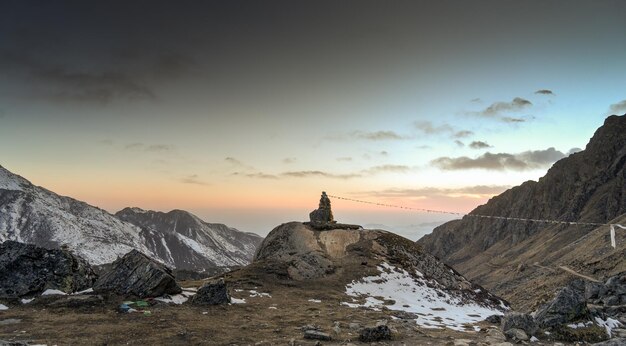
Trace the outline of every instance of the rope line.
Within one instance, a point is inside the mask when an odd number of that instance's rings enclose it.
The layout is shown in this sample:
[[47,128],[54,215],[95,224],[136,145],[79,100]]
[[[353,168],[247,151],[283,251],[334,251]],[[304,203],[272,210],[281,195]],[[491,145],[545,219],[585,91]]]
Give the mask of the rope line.
[[462,216],[501,220],[508,220],[526,222],[532,222],[556,224],[593,226],[610,226],[610,232],[611,244],[614,248],[616,247],[615,238],[615,226],[625,230],[626,230],[626,227],[619,224],[585,222],[565,221],[558,220],[538,219],[511,217],[489,215],[473,214],[458,212],[438,210],[412,207],[367,201],[344,197],[328,194],[327,197],[348,201],[391,208],[395,208],[418,211],[429,213],[445,214],[449,215]]

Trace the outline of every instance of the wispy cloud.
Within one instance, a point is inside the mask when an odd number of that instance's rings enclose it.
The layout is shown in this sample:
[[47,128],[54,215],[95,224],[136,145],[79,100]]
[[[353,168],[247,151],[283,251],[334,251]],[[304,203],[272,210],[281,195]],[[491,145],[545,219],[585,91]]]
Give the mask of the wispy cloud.
[[361,172],[368,174],[389,173],[405,173],[411,170],[412,169],[408,166],[404,165],[392,165],[390,164],[386,165],[381,165],[372,167]]
[[536,91],[535,90],[535,94],[546,95],[555,95],[553,91],[548,89],[541,89]]
[[296,162],[298,160],[294,157],[289,157],[285,158],[281,161],[285,164],[291,164]]
[[551,147],[545,150],[527,151],[518,154],[502,153],[492,153],[488,152],[475,158],[470,158],[465,156],[453,158],[451,157],[440,157],[431,161],[431,164],[441,169],[446,170],[480,169],[493,170],[527,170],[547,167],[558,160],[566,156],[565,154]]
[[450,133],[454,132],[454,129],[449,124],[435,125],[429,121],[414,121],[414,127],[420,132],[424,134],[431,135],[435,134]]
[[349,162],[353,160],[353,158],[351,157],[340,157],[336,158],[336,161],[343,162]]
[[189,175],[180,179],[180,183],[181,182],[185,184],[191,184],[195,185],[208,186],[209,184],[199,179],[199,176],[196,174],[191,174],[193,175]]
[[454,143],[459,147],[465,147],[465,145],[462,141],[458,140],[455,140]]
[[474,141],[469,144],[469,146],[470,148],[475,149],[480,149],[491,148],[492,146],[485,142],[481,141]]
[[316,170],[306,170],[304,171],[291,171],[282,173],[281,176],[285,177],[302,178],[315,177],[319,177],[339,179],[349,179],[363,176],[360,174],[353,173],[349,174],[337,174]]
[[230,175],[235,176],[243,176],[249,178],[265,179],[269,179],[274,180],[279,179],[279,177],[275,175],[263,173],[261,172],[250,173],[240,172],[235,172]]
[[488,197],[499,194],[511,187],[510,186],[504,185],[477,185],[475,186],[468,186],[456,188],[425,187],[412,189],[389,189],[378,191],[367,191],[352,193],[352,195],[359,196],[365,196],[391,198],[418,198],[442,196],[453,197]]
[[453,137],[456,138],[466,138],[471,136],[475,134],[474,133],[473,131],[466,130],[463,130],[455,132]]

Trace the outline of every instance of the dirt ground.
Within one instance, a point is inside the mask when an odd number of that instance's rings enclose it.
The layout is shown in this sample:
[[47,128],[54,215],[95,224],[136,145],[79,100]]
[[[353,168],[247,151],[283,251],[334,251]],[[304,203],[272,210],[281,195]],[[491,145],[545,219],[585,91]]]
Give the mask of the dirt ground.
[[[120,297],[106,297],[104,306],[93,308],[51,308],[47,305],[59,297],[43,297],[25,305],[11,305],[9,310],[0,311],[0,341],[27,341],[33,344],[62,345],[293,345],[315,345],[317,341],[303,339],[302,326],[314,325],[332,336],[333,341],[322,341],[323,345],[363,344],[357,341],[360,327],[373,326],[380,321],[386,321],[393,332],[393,340],[379,343],[386,345],[493,345],[505,341],[498,338],[497,327],[485,323],[479,332],[458,332],[447,329],[426,329],[417,327],[413,319],[405,319],[397,312],[387,310],[377,311],[344,307],[340,303],[348,299],[340,290],[324,288],[322,283],[313,287],[289,287],[277,284],[264,284],[253,283],[231,283],[230,290],[234,298],[245,299],[246,303],[229,305],[200,307],[187,304],[179,305],[156,302],[146,309],[150,310],[150,316],[139,313],[117,313],[116,308],[124,299]],[[200,287],[201,281],[182,282],[182,287]],[[251,297],[250,290],[271,295]]]

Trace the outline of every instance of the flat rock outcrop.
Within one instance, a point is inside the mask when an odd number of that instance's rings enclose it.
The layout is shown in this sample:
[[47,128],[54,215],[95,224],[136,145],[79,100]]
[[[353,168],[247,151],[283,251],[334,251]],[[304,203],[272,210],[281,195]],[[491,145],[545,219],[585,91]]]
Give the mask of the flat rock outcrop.
[[13,241],[6,241],[0,245],[0,298],[17,298],[37,295],[48,289],[54,289],[69,293],[91,288],[97,277],[87,261],[67,250],[53,249],[47,249],[30,244],[26,244]]
[[157,262],[136,250],[133,250],[117,260],[113,264],[112,269],[104,273],[94,284],[94,291],[104,293],[109,292],[126,296],[130,295],[140,297],[154,297],[161,296],[165,294],[177,294],[182,292],[181,288],[176,282],[171,270],[164,265]]

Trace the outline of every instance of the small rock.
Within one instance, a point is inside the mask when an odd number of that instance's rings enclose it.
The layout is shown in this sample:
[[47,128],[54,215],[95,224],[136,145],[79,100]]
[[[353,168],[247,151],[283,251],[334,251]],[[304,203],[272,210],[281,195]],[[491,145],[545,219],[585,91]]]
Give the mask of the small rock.
[[304,338],[307,339],[318,340],[327,341],[331,341],[332,339],[330,335],[326,333],[320,331],[314,330],[306,330],[304,333]]
[[621,346],[626,345],[626,338],[615,338],[602,342],[592,344],[595,346]]
[[0,340],[0,346],[28,346],[28,343],[19,341],[12,341]]
[[0,326],[8,325],[13,324],[17,324],[21,322],[21,319],[9,318],[10,319],[0,320]]
[[349,329],[354,330],[356,330],[361,328],[361,325],[358,323],[349,323]]
[[486,321],[493,324],[500,324],[502,320],[502,315],[492,315],[488,317],[484,320]]
[[218,279],[210,280],[197,290],[197,293],[191,298],[191,303],[195,305],[215,305],[226,304],[230,303],[230,299],[225,282],[223,278]]
[[529,338],[525,331],[521,329],[516,328],[512,328],[504,332],[506,337],[513,340],[513,341],[520,342],[528,341],[530,339]]
[[510,312],[505,314],[502,319],[501,327],[506,336],[506,331],[513,329],[519,329],[523,330],[527,334],[536,334],[538,328],[536,323],[532,316],[528,314],[521,313],[515,312]]
[[359,336],[359,340],[363,342],[372,342],[384,340],[391,340],[392,335],[390,329],[385,325],[381,325],[373,328],[364,328],[360,331]]

